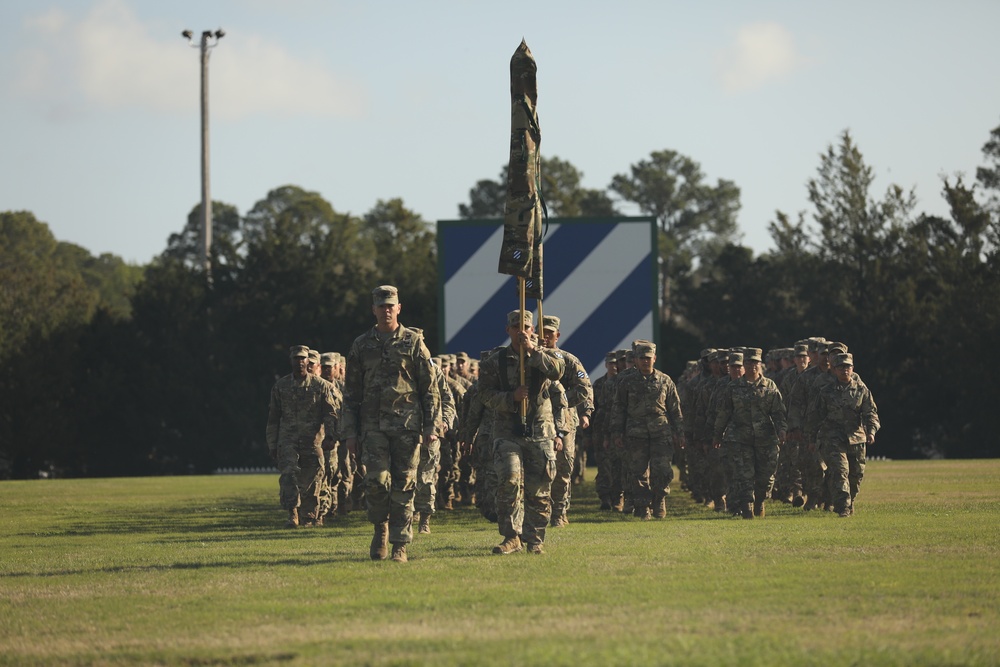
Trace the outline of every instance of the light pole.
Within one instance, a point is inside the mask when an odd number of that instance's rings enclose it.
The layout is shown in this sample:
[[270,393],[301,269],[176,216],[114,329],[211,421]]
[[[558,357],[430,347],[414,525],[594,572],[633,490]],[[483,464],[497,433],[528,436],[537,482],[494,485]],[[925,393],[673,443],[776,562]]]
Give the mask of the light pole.
[[[214,31],[202,31],[199,45],[191,45],[200,49],[201,57],[201,205],[201,219],[198,248],[201,262],[204,268],[206,277],[211,285],[212,205],[210,191],[209,166],[209,126],[208,103],[208,70],[209,52],[226,33],[220,28]],[[190,30],[183,30],[182,36],[190,42],[194,33]]]

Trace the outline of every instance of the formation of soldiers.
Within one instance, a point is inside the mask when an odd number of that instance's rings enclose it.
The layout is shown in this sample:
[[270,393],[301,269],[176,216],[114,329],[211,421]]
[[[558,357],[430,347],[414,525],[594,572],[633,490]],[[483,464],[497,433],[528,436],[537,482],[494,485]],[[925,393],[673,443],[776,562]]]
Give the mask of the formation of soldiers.
[[872,395],[853,370],[853,357],[843,344],[812,338],[762,356],[760,348],[705,349],[677,382],[655,368],[656,345],[639,339],[630,348],[607,353],[605,374],[592,385],[583,364],[558,346],[560,318],[545,315],[538,335],[530,312],[510,312],[505,323],[510,345],[482,351],[478,362],[466,353],[430,355],[421,330],[399,324],[399,290],[384,284],[373,291],[374,328],[355,339],[348,356],[294,345],[290,350],[292,373],[278,380],[271,392],[266,441],[279,470],[279,496],[289,527],[316,526],[363,506],[374,528],[369,557],[405,562],[415,523],[419,534],[431,533],[431,516],[459,505],[475,505],[486,520],[496,523],[502,540],[493,553],[542,553],[547,528],[567,526],[574,484],[582,483],[589,453],[597,462],[596,488],[602,510],[628,512],[641,519],[664,518],[676,465],[682,486],[699,503],[748,519],[765,516],[765,500],[772,498],[809,510],[822,507],[849,517],[864,474],[865,452],[880,424]]

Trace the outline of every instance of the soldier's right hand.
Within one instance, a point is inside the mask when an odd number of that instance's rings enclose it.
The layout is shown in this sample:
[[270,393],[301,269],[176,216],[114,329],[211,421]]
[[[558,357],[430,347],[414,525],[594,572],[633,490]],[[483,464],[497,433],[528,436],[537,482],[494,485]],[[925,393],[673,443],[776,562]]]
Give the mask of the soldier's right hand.
[[528,398],[529,394],[528,387],[523,385],[521,385],[514,390],[513,394],[515,402],[521,402]]

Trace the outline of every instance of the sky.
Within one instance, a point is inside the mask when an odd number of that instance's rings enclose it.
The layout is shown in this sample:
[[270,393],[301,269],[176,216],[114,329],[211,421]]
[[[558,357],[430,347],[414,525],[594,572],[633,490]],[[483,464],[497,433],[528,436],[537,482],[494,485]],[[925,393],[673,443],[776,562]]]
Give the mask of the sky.
[[656,150],[672,149],[699,162],[708,182],[729,179],[741,189],[741,241],[761,254],[772,247],[767,228],[778,210],[791,214],[810,210],[805,183],[816,174],[820,155],[848,129],[876,177],[873,194],[878,199],[892,183],[917,192],[918,212],[946,215],[940,179],[961,174],[971,183],[990,132],[1000,124],[1000,3],[995,0],[686,1],[664,0],[406,1],[264,0],[0,0],[0,210],[28,210],[49,226],[56,238],[143,265],[160,253],[200,199],[199,49],[185,43],[181,31],[225,30],[210,54],[211,198],[234,205],[245,214],[272,189],[291,184],[319,193],[339,212],[363,215],[381,200],[397,198],[428,221],[453,220],[478,179],[496,179],[509,154],[509,59],[524,37],[537,61],[541,154],[569,161],[583,173],[583,187],[601,189]]

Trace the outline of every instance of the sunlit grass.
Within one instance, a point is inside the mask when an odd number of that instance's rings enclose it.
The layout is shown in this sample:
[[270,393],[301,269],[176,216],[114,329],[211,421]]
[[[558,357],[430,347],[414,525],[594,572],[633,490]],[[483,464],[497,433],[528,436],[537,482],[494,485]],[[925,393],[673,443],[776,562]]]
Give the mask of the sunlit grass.
[[178,665],[317,664],[770,665],[992,665],[1000,663],[1000,461],[872,462],[853,518],[771,504],[765,520],[741,521],[722,517],[674,493],[666,520],[643,522],[597,510],[591,482],[576,490],[569,526],[549,531],[545,556],[490,556],[501,536],[471,508],[435,514],[431,536],[417,536],[407,565],[367,560],[371,528],[360,511],[321,529],[283,530],[275,476],[241,476],[0,482],[0,664],[161,664]]

